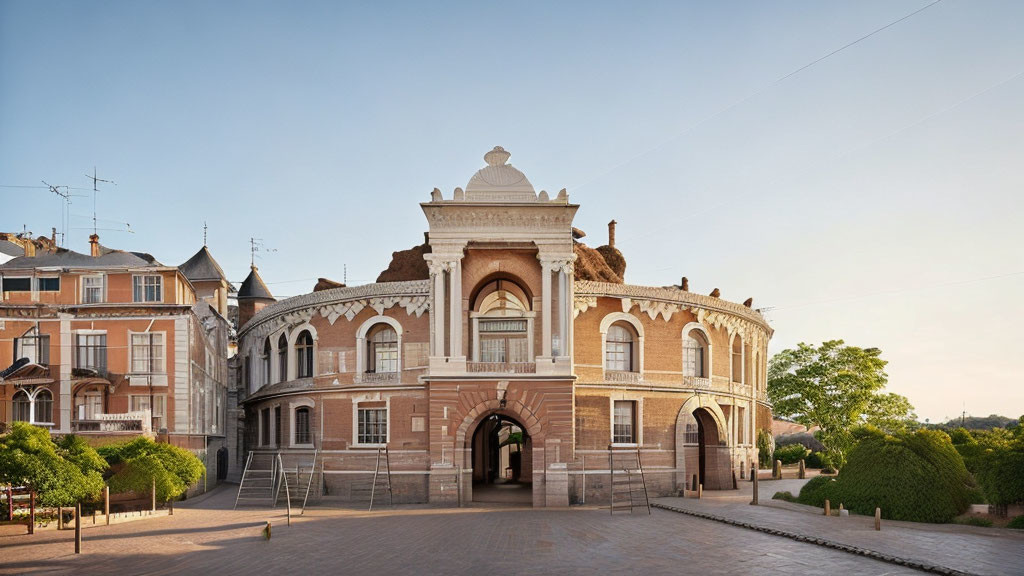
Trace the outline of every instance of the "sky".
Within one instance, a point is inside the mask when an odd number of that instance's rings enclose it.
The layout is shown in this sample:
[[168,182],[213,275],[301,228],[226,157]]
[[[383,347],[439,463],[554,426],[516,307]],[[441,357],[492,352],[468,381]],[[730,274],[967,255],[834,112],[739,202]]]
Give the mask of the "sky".
[[[236,284],[249,272],[251,237],[263,241],[255,263],[277,297],[307,293],[319,276],[366,284],[387,266],[392,252],[421,243],[427,224],[419,206],[436,186],[448,197],[484,165],[482,154],[500,144],[538,190],[566,190],[580,208],[575,223],[595,246],[606,242],[606,223],[614,217],[630,283],[663,287],[687,275],[692,290],[740,301],[752,296],[776,330],[769,351],[833,339],[883,350],[891,391],[908,396],[922,420],[938,421],[961,415],[1024,415],[1024,170],[1024,34],[1024,3],[1016,1],[694,2],[575,3],[79,2],[1,0],[0,5],[0,230],[48,234],[57,226],[67,248],[87,252],[93,212],[92,172],[112,181],[94,195],[102,244],[151,253],[164,263],[180,264],[202,247],[205,222],[210,250]],[[41,183],[71,186],[68,224],[63,223],[64,202]]]

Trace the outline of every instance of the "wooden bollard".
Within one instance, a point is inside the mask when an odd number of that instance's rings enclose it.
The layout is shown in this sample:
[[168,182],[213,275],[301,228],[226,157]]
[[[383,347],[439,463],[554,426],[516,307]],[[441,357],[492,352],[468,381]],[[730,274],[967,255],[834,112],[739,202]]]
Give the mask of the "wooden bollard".
[[81,522],[81,502],[75,504],[75,554],[80,554],[81,552],[82,535]]
[[806,460],[802,459],[799,462],[799,467],[798,472],[799,470],[798,478],[801,479],[805,479],[806,477],[806,472],[805,461]]
[[64,526],[63,514],[64,508],[62,507],[58,507],[58,530],[63,530]]
[[826,499],[824,505],[824,515],[829,516],[831,515],[831,509],[830,500]]
[[36,520],[35,517],[35,494],[34,490],[30,492],[30,509],[28,530],[28,534],[34,534],[34,529]]
[[155,476],[152,481],[151,488],[151,511],[154,512],[156,511],[156,493]]
[[881,526],[881,511],[880,507],[876,507],[875,514],[875,530],[880,532]]
[[750,482],[754,482],[757,474],[758,469],[756,465],[752,465],[751,467]]
[[271,538],[271,530],[272,530],[270,521],[267,521],[266,525],[263,531],[263,535],[267,541]]
[[695,473],[692,477],[691,489],[695,491],[697,490],[698,482],[698,478],[696,474]]
[[110,525],[110,499],[109,486],[104,486],[104,510],[106,525]]
[[8,515],[8,521],[13,521],[13,511],[14,507],[13,500],[13,491],[12,487],[9,483],[7,486],[7,493]]
[[92,522],[94,526],[96,524],[97,516],[97,512],[94,508],[92,515]]
[[758,478],[757,470],[755,467],[752,471],[752,501],[749,503],[752,505],[759,505]]
[[738,489],[738,483],[736,473],[734,469],[732,472],[732,489],[734,490]]
[[168,501],[168,514],[170,515],[174,515],[173,499]]
[[698,484],[697,497],[699,499],[703,498],[702,497],[703,484]]
[[782,465],[781,460],[776,459],[774,464],[773,473],[773,479],[782,479]]

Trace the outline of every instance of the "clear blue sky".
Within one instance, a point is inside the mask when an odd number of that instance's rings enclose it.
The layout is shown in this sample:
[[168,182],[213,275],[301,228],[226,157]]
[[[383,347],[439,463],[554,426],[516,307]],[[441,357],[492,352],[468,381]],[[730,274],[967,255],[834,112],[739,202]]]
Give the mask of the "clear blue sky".
[[[897,1],[746,3],[396,3],[62,2],[0,1],[0,185],[61,184],[89,188],[86,171],[117,181],[97,195],[101,229],[129,222],[135,233],[101,231],[103,244],[150,252],[166,263],[181,263],[201,246],[203,221],[209,223],[209,247],[235,282],[247,274],[250,235],[277,249],[257,261],[276,295],[302,294],[320,276],[369,283],[387,265],[391,252],[420,243],[426,224],[418,205],[435,185],[449,195],[481,166],[484,151],[502,144],[538,189],[568,189],[591,245],[604,243],[606,221],[618,220],[618,244],[628,258],[627,282],[664,286],[688,275],[692,289],[773,307],[774,349],[833,338],[884,349],[892,390],[905,395],[932,421],[959,414],[1024,414],[1024,273],[1024,76],[1024,3],[943,1],[781,82],[776,79],[927,4],[929,0]],[[0,188],[0,230],[45,233],[60,223],[61,201],[44,189]],[[86,251],[92,197],[76,190],[67,246]]]

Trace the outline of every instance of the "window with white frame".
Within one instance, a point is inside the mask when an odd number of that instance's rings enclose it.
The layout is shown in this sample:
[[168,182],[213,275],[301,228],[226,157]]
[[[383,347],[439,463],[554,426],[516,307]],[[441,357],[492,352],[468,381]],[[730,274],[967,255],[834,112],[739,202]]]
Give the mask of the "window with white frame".
[[688,333],[683,341],[683,376],[700,377],[708,377],[705,369],[706,347],[706,342],[700,333],[695,330]]
[[27,358],[30,362],[42,365],[49,365],[50,357],[50,336],[46,334],[42,334],[37,327],[33,327],[28,330],[20,337],[14,339],[14,359]]
[[53,422],[52,408],[53,404],[53,398],[50,390],[39,390],[35,398],[35,422],[42,423],[48,423]]
[[393,327],[387,324],[379,324],[372,329],[367,344],[367,373],[394,373],[399,371],[398,362],[398,338],[397,333]]
[[634,346],[635,338],[632,330],[622,323],[616,323],[609,327],[606,337],[605,362],[605,369],[611,371],[623,371],[630,372],[635,371],[634,356]]
[[733,382],[739,383],[743,383],[743,346],[741,338],[738,334],[733,341],[731,354],[732,374],[731,378]]
[[101,303],[105,301],[105,295],[104,276],[100,275],[94,276],[82,276],[82,302],[87,304],[96,303]]
[[75,363],[74,367],[80,369],[93,370],[100,373],[105,373],[107,368],[107,351],[106,334],[76,334],[75,345]]
[[312,444],[311,431],[311,409],[307,406],[302,406],[295,409],[294,414],[294,443],[298,445]]
[[13,411],[12,416],[12,420],[15,421],[30,422],[31,411],[30,407],[31,403],[29,396],[23,389],[14,394],[12,401],[12,407]]
[[131,337],[131,373],[142,374],[164,373],[164,333],[133,333]]
[[637,442],[636,429],[637,422],[636,415],[636,402],[628,400],[616,400],[614,403],[613,426],[613,435],[612,442],[620,444],[632,444]]
[[133,277],[133,294],[135,302],[162,302],[162,276],[158,275],[138,275]]
[[164,428],[163,421],[166,415],[166,395],[132,395],[130,398],[130,411],[135,412],[147,410],[151,410],[151,416],[153,420],[153,427],[156,429]]
[[295,347],[297,368],[297,378],[308,378],[313,376],[314,357],[313,350],[313,340],[309,330],[303,330],[297,338]]
[[388,420],[386,407],[359,407],[357,417],[358,421],[357,440],[357,444],[387,444],[387,428]]

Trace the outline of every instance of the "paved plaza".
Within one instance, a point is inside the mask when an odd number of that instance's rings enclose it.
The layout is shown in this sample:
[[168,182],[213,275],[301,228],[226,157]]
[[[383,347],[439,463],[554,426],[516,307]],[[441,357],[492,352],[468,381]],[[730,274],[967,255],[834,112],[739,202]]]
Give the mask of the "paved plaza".
[[[577,574],[822,574],[875,575],[918,574],[912,570],[842,552],[662,510],[642,514],[610,516],[607,510],[580,508],[539,510],[499,507],[459,509],[405,508],[368,512],[339,509],[311,509],[288,528],[281,510],[249,509],[231,511],[234,493],[231,486],[219,489],[204,500],[176,507],[174,516],[99,527],[86,526],[82,555],[73,555],[73,531],[42,530],[33,536],[0,535],[0,574],[311,574],[333,572],[348,574]],[[264,541],[260,532],[268,519],[274,523],[272,540]]]

